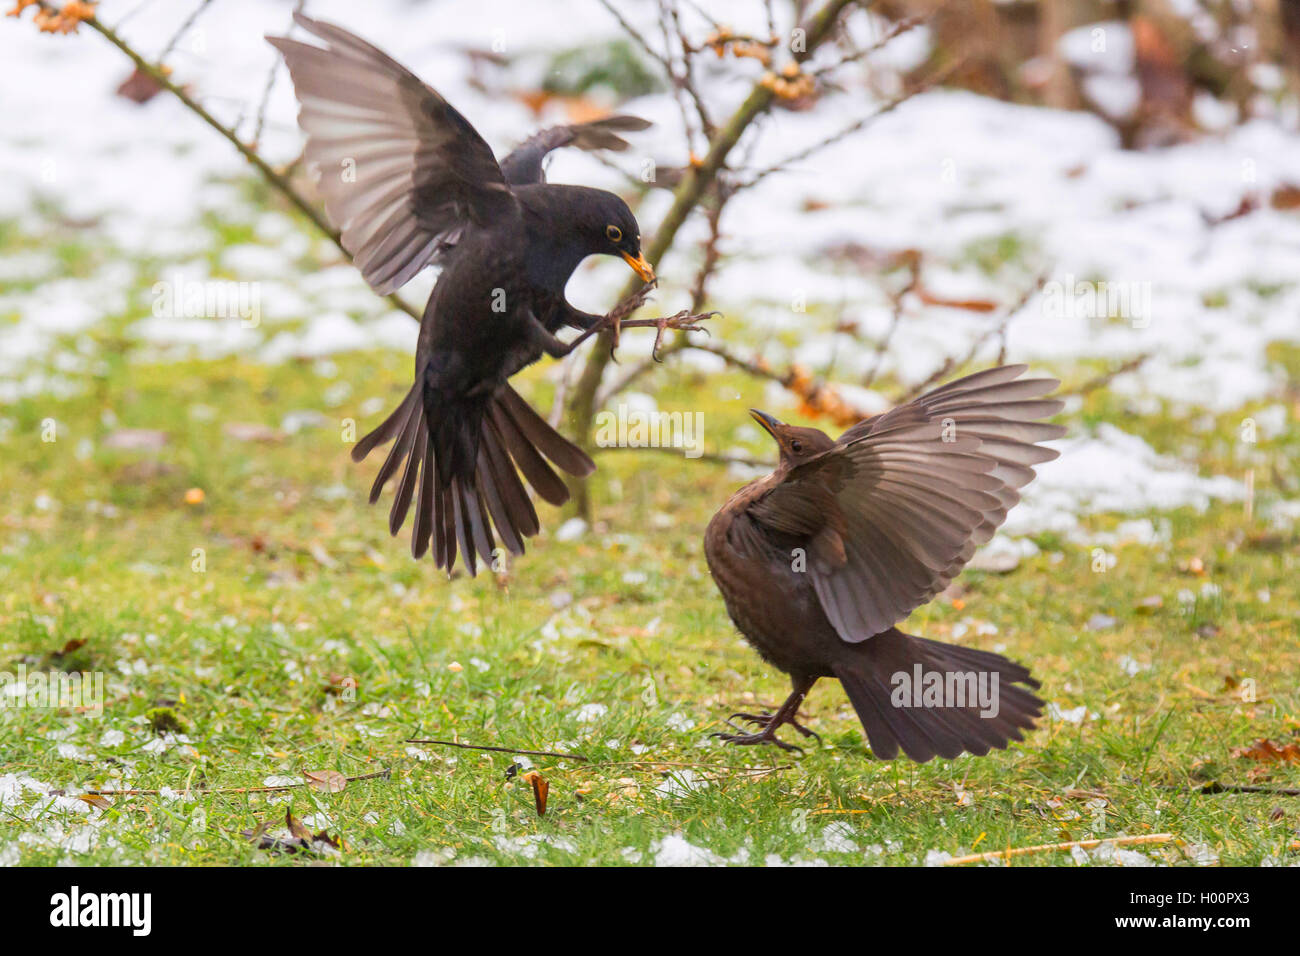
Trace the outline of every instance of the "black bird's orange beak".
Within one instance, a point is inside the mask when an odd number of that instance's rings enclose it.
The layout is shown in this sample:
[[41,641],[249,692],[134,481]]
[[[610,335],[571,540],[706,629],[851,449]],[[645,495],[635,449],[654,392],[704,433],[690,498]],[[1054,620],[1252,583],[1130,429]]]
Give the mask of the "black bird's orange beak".
[[782,424],[781,422],[774,417],[766,413],[756,409],[750,409],[751,416],[775,439],[777,439],[777,434],[775,429]]
[[655,281],[656,276],[653,268],[644,257],[643,253],[633,257],[629,252],[620,252],[623,258],[639,276],[644,282],[651,282]]

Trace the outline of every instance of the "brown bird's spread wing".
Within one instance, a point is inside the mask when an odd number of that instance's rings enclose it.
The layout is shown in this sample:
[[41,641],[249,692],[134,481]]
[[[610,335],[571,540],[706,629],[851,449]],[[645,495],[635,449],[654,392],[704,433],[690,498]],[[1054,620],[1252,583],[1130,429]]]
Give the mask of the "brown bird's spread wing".
[[652,125],[649,121],[629,115],[619,115],[604,118],[586,123],[556,126],[541,130],[522,143],[502,160],[501,167],[506,182],[512,185],[537,184],[545,181],[542,165],[544,158],[553,150],[570,146],[589,151],[599,150],[624,151],[630,144],[617,133],[642,131]]
[[1058,457],[1056,452],[1034,444],[1063,436],[1064,427],[1034,421],[1060,412],[1061,401],[1038,399],[1059,385],[1054,379],[1018,379],[1024,366],[1002,367],[963,378],[853,427],[829,451],[791,469],[784,480],[749,507],[749,514],[766,529],[806,549],[807,571],[826,616],[844,640],[857,643],[882,633],[945,588],[981,545],[989,540],[1019,497],[1017,490],[1034,478],[1033,465]]
[[330,218],[341,231],[342,242],[374,291],[386,295],[405,283],[434,257],[442,239],[458,233],[468,221],[483,224],[519,215],[518,206],[488,145],[465,118],[430,87],[378,49],[340,27],[295,13],[294,22],[326,43],[324,48],[281,37],[267,38],[284,55],[301,105],[298,121],[307,136],[306,159],[320,169],[319,188]]

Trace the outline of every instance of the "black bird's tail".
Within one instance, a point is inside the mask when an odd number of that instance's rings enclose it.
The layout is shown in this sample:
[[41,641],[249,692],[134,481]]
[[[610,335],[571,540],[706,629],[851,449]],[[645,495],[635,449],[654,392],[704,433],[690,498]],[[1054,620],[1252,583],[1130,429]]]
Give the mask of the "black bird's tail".
[[1030,730],[1042,712],[1043,701],[1019,685],[1040,686],[1028,669],[998,654],[911,636],[892,628],[848,649],[852,650],[833,665],[834,675],[840,680],[865,729],[873,754],[882,759],[893,759],[901,748],[909,758],[922,763],[938,756],[951,759],[966,751],[982,757],[992,748],[1004,749],[1010,740],[1023,741],[1021,730]]
[[539,532],[538,516],[518,473],[522,473],[541,499],[558,506],[569,498],[568,488],[546,460],[573,476],[586,477],[596,468],[590,457],[551,428],[508,384],[483,397],[463,397],[452,403],[442,403],[418,381],[392,414],[353,448],[352,459],[360,462],[377,446],[396,439],[371,488],[370,503],[376,503],[384,486],[405,461],[389,517],[390,534],[396,535],[403,525],[413,499],[416,505],[411,554],[420,559],[432,542],[436,565],[451,574],[459,547],[471,575],[477,572],[476,554],[491,567],[495,545],[493,526],[503,545],[515,555],[525,552],[523,539]]

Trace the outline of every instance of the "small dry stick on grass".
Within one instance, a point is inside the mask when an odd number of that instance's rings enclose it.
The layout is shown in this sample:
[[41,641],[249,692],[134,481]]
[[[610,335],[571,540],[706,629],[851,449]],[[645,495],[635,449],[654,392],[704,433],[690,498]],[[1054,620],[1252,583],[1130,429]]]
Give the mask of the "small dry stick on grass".
[[[225,788],[209,788],[201,787],[187,788],[170,791],[180,794],[196,793],[218,795],[282,792],[316,785],[311,780],[305,780],[299,783],[269,786]],[[119,796],[136,796],[161,795],[161,789],[125,789],[123,790],[88,790],[85,795],[106,797]],[[384,770],[345,778],[348,783],[379,778],[387,779],[392,775],[390,770]]]
[[579,760],[588,763],[590,759],[584,756],[570,753],[524,749],[487,745],[477,745],[453,741],[433,739],[410,738],[403,741],[407,743],[446,746],[463,749],[532,756],[540,756]]
[[1174,839],[1173,834],[1162,833],[1128,837],[1122,837],[1046,844],[993,851],[949,859],[943,864],[948,866],[996,860],[1008,860],[1013,857],[1029,855],[1042,852],[1065,851],[1075,848],[1090,850],[1107,843],[1117,846],[1126,846],[1168,843]]

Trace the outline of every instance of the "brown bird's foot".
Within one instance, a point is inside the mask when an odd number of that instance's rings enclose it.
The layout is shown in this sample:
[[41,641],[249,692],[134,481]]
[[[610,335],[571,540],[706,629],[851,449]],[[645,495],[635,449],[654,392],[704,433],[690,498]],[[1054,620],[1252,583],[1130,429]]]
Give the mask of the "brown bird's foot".
[[[726,723],[736,726],[733,722],[738,719],[764,728],[775,720],[775,715],[770,713],[752,714],[743,712],[732,714]],[[784,721],[784,724],[790,726],[803,736],[815,739],[818,744],[822,743],[820,735],[800,723],[792,716]]]
[[745,733],[729,734],[718,732],[713,733],[709,736],[720,739],[724,743],[739,745],[750,745],[771,743],[788,752],[803,753],[803,748],[786,742],[775,735],[775,726],[769,726],[756,733]]
[[710,734],[726,743],[741,745],[749,745],[771,743],[788,752],[803,753],[803,749],[780,739],[776,736],[776,730],[784,725],[790,725],[805,737],[812,737],[821,743],[821,737],[796,721],[799,708],[816,678],[795,678],[794,690],[776,712],[759,714],[739,713],[733,714],[726,723],[736,726],[732,721],[738,719],[759,725],[761,729],[755,733],[744,733],[730,734],[719,732]]

